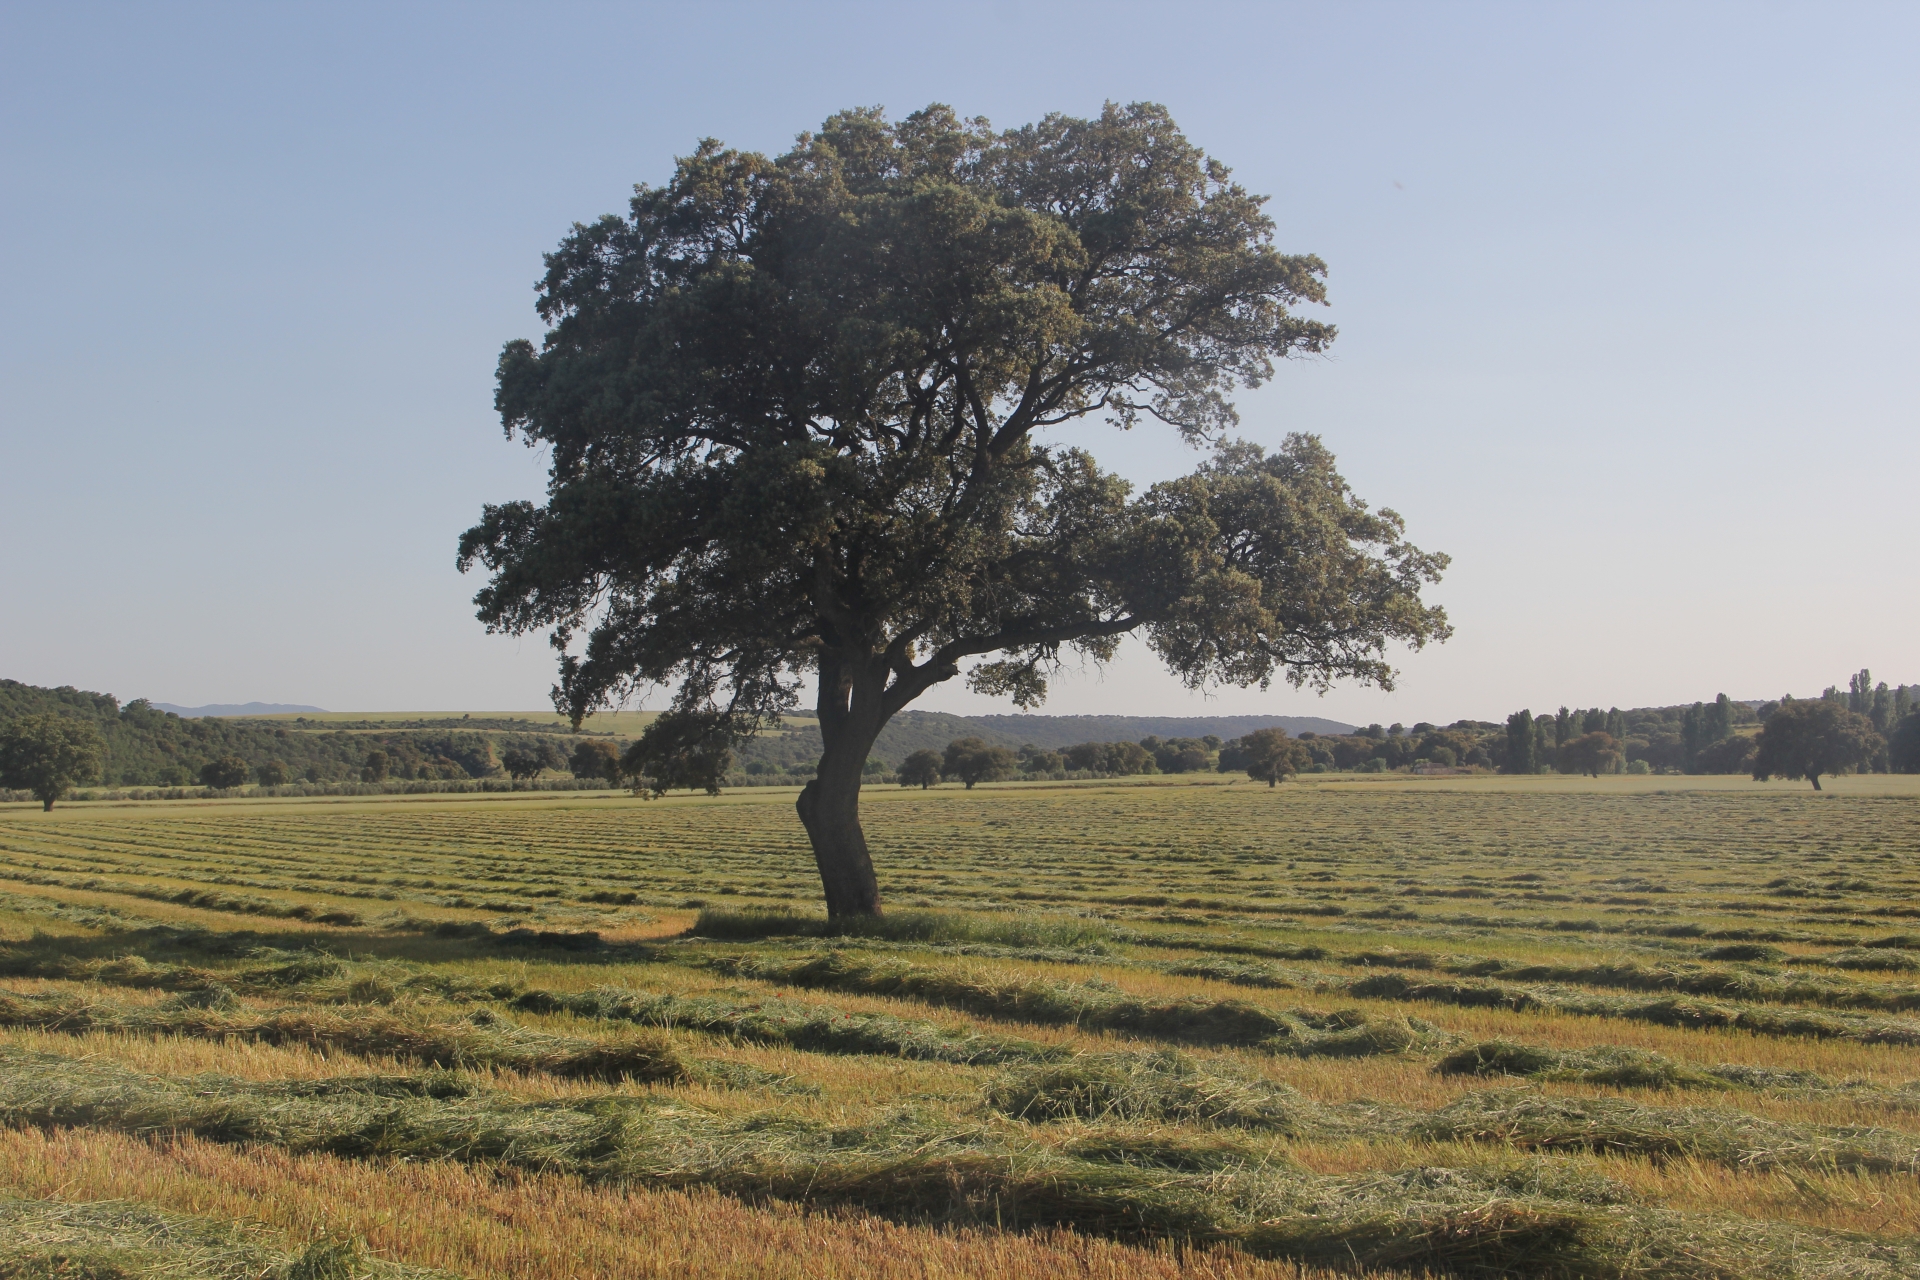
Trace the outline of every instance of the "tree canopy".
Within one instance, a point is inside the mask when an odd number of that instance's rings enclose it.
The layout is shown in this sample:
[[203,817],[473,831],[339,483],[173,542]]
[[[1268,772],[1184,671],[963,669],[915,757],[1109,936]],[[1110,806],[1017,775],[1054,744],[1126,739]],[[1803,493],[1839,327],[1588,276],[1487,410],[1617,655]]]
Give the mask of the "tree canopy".
[[917,786],[928,789],[940,782],[944,772],[944,763],[942,755],[931,750],[921,749],[910,753],[901,764],[896,775],[899,786]]
[[[1103,662],[1135,631],[1189,684],[1326,686],[1343,677],[1391,687],[1387,647],[1445,638],[1446,616],[1419,596],[1447,562],[1406,542],[1400,517],[1358,500],[1317,438],[1294,434],[1276,452],[1224,438],[1236,422],[1231,392],[1266,382],[1280,358],[1326,350],[1335,330],[1295,311],[1325,301],[1323,262],[1277,251],[1263,203],[1187,140],[1158,105],[1109,106],[1094,120],[1058,116],[1002,132],[937,105],[890,123],[877,109],[839,113],[778,158],[702,142],[662,187],[637,186],[628,213],[577,226],[547,259],[537,310],[550,327],[542,342],[508,342],[498,363],[496,403],[508,433],[551,451],[547,502],[491,505],[460,541],[458,564],[491,572],[475,603],[491,630],[551,630],[561,669],[554,702],[576,720],[643,687],[673,687],[673,704],[630,750],[626,769],[655,787],[716,786],[729,744],[793,708],[811,678],[825,751],[800,804],[834,914],[877,912],[881,903],[856,814],[860,773],[878,729],[924,691],[967,671],[973,688],[1034,707],[1066,652]],[[1213,453],[1195,472],[1136,494],[1082,451],[1042,440],[1047,429],[1092,414],[1124,428],[1158,421]]]
[[1613,737],[1599,729],[1569,739],[1558,747],[1557,762],[1560,773],[1589,774],[1597,778],[1604,772],[1613,772],[1623,765],[1624,757]]
[[1267,728],[1246,735],[1240,742],[1245,771],[1252,780],[1266,782],[1270,787],[1308,767],[1313,761],[1303,744],[1291,739],[1283,728]]
[[1012,777],[1018,766],[1017,754],[1009,748],[991,745],[975,736],[952,741],[946,750],[941,765],[941,775],[959,779],[969,791],[981,781],[994,781]]
[[1767,719],[1761,731],[1752,774],[1757,781],[1775,777],[1809,780],[1815,790],[1821,790],[1820,775],[1838,775],[1867,765],[1884,744],[1868,717],[1848,710],[1843,704],[1822,699],[1783,702]]
[[0,727],[0,786],[29,791],[49,812],[74,784],[97,778],[105,756],[105,743],[92,722],[56,713],[21,717]]

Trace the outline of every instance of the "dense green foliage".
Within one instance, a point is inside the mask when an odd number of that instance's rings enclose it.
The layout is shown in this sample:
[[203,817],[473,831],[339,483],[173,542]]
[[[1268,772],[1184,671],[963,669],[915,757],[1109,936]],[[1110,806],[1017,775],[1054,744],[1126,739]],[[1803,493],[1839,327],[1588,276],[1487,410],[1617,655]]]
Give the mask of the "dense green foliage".
[[901,764],[897,772],[897,780],[901,786],[917,786],[925,790],[942,780],[944,770],[944,760],[941,754],[923,749],[912,752]]
[[1018,764],[1017,754],[1007,748],[994,746],[972,737],[955,740],[949,744],[942,761],[942,775],[961,781],[969,790],[980,782],[997,780],[1012,777]]
[[[1278,253],[1262,203],[1183,137],[1162,107],[1109,105],[1096,120],[1057,116],[1003,133],[937,105],[893,123],[876,110],[841,112],[776,159],[704,142],[663,188],[637,187],[628,215],[579,225],[548,258],[537,310],[550,327],[542,343],[510,341],[498,362],[496,403],[507,431],[553,452],[546,502],[491,505],[459,541],[458,564],[491,573],[475,601],[488,628],[518,634],[547,629],[561,656],[556,701],[576,722],[641,685],[673,688],[673,705],[627,751],[625,771],[652,791],[718,783],[739,743],[793,709],[811,679],[824,751],[798,803],[834,914],[875,914],[881,900],[858,820],[858,789],[881,728],[917,697],[970,667],[971,687],[1035,706],[1066,649],[1103,662],[1134,631],[1188,684],[1327,686],[1339,678],[1392,687],[1388,647],[1446,638],[1445,613],[1420,599],[1447,562],[1408,543],[1400,516],[1358,499],[1317,437],[1291,435],[1275,453],[1232,439],[1234,391],[1266,382],[1280,357],[1324,350],[1334,331],[1292,309],[1325,301],[1321,261]],[[1123,427],[1155,419],[1215,451],[1194,473],[1135,494],[1083,451],[1045,443],[1046,430],[1094,414]]]
[[106,747],[98,731],[89,721],[55,714],[43,714],[19,718],[0,726],[0,786],[29,791],[48,811],[76,783],[86,780],[100,769]]
[[[1239,764],[1253,780],[1266,782],[1270,787],[1307,767],[1312,759],[1303,745],[1290,739],[1283,729],[1263,729],[1249,735],[1239,742]],[[1223,751],[1222,768],[1227,765]]]
[[[122,705],[112,696],[69,688],[45,689],[0,679],[0,724],[48,714],[91,727],[105,746],[96,765],[71,781],[78,785],[177,787],[197,784],[228,788],[276,776],[290,781],[339,782],[365,779],[370,757],[380,756],[382,779],[447,780],[504,776],[500,753],[517,749],[559,763],[555,749],[567,740],[562,729],[522,721],[502,723],[513,727],[466,728],[457,720],[432,728],[345,730],[312,722],[235,719],[186,719],[154,709],[144,698]],[[216,779],[205,771],[218,764]]]
[[1772,713],[1762,730],[1754,763],[1754,778],[1762,780],[1772,777],[1806,779],[1819,791],[1821,774],[1835,775],[1866,767],[1885,747],[1868,717],[1849,710],[1834,700],[1785,702]]

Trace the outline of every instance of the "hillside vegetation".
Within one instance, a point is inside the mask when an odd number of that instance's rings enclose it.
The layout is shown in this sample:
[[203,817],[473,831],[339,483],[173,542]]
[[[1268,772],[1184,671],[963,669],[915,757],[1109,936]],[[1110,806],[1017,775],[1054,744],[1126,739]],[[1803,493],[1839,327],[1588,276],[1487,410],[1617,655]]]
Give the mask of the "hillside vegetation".
[[328,783],[360,779],[371,751],[384,752],[391,777],[430,779],[484,778],[499,774],[502,753],[557,740],[558,728],[521,721],[447,721],[401,729],[383,726],[360,730],[263,719],[186,719],[155,709],[143,698],[121,705],[113,696],[66,687],[47,689],[0,679],[0,721],[50,712],[87,719],[99,729],[107,747],[102,777],[87,781],[107,786],[176,787],[195,783],[207,763],[233,756],[254,769],[277,761],[292,779]]

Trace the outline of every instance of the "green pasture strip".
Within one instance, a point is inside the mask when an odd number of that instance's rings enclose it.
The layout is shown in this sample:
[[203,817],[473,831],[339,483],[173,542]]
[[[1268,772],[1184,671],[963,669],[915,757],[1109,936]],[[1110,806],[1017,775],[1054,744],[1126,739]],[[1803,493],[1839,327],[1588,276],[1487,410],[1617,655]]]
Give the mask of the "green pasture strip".
[[750,1200],[850,1207],[911,1221],[1025,1227],[1061,1226],[1112,1237],[1233,1244],[1258,1255],[1364,1267],[1398,1267],[1472,1274],[1576,1275],[1601,1277],[1898,1276],[1920,1261],[1908,1243],[1643,1208],[1616,1185],[1572,1166],[1540,1160],[1338,1177],[1310,1174],[1217,1137],[1185,1142],[1153,1129],[1073,1126],[1054,1142],[1038,1141],[1024,1125],[947,1123],[904,1112],[858,1126],[837,1126],[783,1112],[723,1116],[683,1103],[616,1095],[527,1104],[430,1079],[308,1081],[284,1085],[148,1075],[97,1060],[0,1050],[0,1123],[171,1133],[355,1158],[463,1161],[568,1174],[615,1184],[710,1188]]
[[355,1239],[322,1236],[296,1251],[287,1251],[257,1227],[167,1212],[131,1202],[0,1198],[0,1276],[8,1280],[423,1280],[453,1280],[445,1273],[397,1264],[374,1257]]

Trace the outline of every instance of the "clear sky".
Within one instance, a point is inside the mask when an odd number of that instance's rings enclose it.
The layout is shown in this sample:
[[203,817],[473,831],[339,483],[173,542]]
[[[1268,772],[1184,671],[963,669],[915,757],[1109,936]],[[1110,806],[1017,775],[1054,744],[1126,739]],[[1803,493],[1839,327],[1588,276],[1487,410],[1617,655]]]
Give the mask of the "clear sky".
[[[1281,249],[1323,255],[1341,336],[1329,359],[1297,363],[1241,404],[1247,437],[1320,432],[1363,497],[1403,512],[1415,541],[1455,557],[1437,596],[1458,624],[1452,643],[1404,661],[1400,692],[1187,694],[1141,652],[1056,688],[1056,713],[1316,713],[1359,722],[1500,716],[1523,705],[1656,703],[1813,692],[1864,665],[1891,680],[1920,681],[1920,5],[1290,4],[57,5],[11,2],[0,11],[0,676],[176,702],[287,701],[345,710],[542,707],[554,667],[544,640],[484,636],[453,566],[454,541],[486,502],[539,495],[542,459],[500,436],[490,377],[502,341],[540,333],[531,285],[569,223],[623,208],[633,182],[659,182],[702,135],[773,151],[838,108],[879,103],[898,115],[937,100],[1004,125],[1152,99],[1271,205]],[[1165,434],[1077,431],[1103,461],[1142,484],[1191,469],[1196,455]],[[988,706],[954,686],[920,705],[960,711]]]

